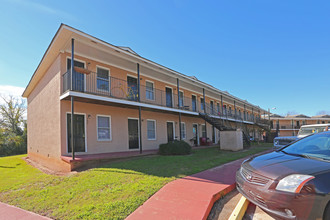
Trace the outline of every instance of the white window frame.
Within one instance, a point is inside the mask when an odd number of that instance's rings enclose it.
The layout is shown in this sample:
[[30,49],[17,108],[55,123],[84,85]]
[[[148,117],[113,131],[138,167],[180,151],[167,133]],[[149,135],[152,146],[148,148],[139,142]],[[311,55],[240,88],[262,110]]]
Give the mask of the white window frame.
[[[181,128],[180,126],[181,130],[182,139],[185,140],[187,135],[186,130],[186,126],[185,122],[181,122],[181,126],[180,124]],[[182,125],[184,125],[184,129],[182,129]],[[183,136],[184,133],[184,138]]]
[[[103,66],[96,65],[96,88],[98,91],[109,92],[110,92],[111,88],[110,73],[110,69]],[[109,71],[108,72],[108,79],[109,87],[108,87],[109,89],[107,90],[103,89],[99,89],[97,83],[97,81],[99,78],[97,74],[98,67],[99,68],[105,70]],[[104,78],[100,78],[100,80],[102,80],[106,81],[106,79]]]
[[[146,89],[146,99],[151,101],[155,101],[155,83],[153,81],[147,80],[146,81],[146,87],[145,85]],[[153,95],[153,99],[151,99],[147,98],[147,83],[151,83],[153,85],[152,90]]]
[[[97,137],[97,141],[112,141],[112,135],[111,120],[111,116],[109,115],[103,115],[97,114],[96,117],[96,123]],[[98,117],[105,117],[109,118],[109,130],[110,138],[108,139],[99,139],[98,128],[99,130],[98,121]]]
[[[157,125],[156,120],[152,119],[147,119],[147,139],[150,140],[157,140]],[[148,135],[148,121],[154,122],[155,132],[155,138],[149,138]]]
[[171,89],[172,93],[171,91],[172,102],[172,106],[169,108],[173,108],[175,106],[174,93],[173,87],[169,86],[166,85],[165,88],[165,102],[166,107],[170,107],[166,105],[167,104],[166,101],[166,88],[167,88]]

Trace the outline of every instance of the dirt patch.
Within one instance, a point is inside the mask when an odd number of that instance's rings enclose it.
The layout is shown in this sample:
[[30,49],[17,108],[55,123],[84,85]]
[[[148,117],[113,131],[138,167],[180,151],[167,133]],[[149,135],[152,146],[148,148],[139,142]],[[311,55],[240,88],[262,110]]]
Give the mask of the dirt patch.
[[66,172],[54,171],[36,162],[32,160],[28,157],[23,157],[22,159],[26,161],[27,163],[28,164],[36,168],[46,174],[50,175],[65,176],[69,176],[74,174],[78,172],[74,171],[70,172]]

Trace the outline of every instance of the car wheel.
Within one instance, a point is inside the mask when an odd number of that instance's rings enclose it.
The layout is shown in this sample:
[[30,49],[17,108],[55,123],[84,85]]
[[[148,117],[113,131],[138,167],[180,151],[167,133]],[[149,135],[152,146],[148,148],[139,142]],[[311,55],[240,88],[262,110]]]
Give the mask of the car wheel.
[[323,216],[323,220],[329,220],[330,218],[330,203],[329,201],[324,211]]

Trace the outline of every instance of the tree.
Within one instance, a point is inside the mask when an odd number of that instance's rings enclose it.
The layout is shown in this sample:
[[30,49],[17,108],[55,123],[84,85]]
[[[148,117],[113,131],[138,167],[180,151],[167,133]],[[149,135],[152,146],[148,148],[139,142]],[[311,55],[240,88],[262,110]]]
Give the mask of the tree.
[[3,104],[0,104],[0,156],[3,156],[26,153],[27,147],[27,142],[26,133],[27,135],[26,127],[26,123],[23,119],[23,116],[26,110],[25,106],[25,102],[21,99],[15,98],[13,96],[5,97],[1,96],[2,101],[3,99]]
[[23,120],[23,116],[26,110],[25,104],[24,100],[16,98],[12,96],[7,97],[1,96],[2,99],[4,103],[0,105],[0,127],[5,130],[6,133],[13,133],[17,135],[21,135],[23,134],[23,130],[22,128],[24,124]]

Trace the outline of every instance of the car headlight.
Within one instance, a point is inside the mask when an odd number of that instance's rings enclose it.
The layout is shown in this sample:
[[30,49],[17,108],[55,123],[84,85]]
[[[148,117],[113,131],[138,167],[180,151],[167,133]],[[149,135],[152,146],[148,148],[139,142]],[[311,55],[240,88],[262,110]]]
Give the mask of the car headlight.
[[315,178],[314,176],[299,174],[293,174],[288,176],[287,176],[279,181],[278,185],[276,186],[276,190],[289,192],[296,193],[300,193],[301,190],[304,185],[310,180]]

